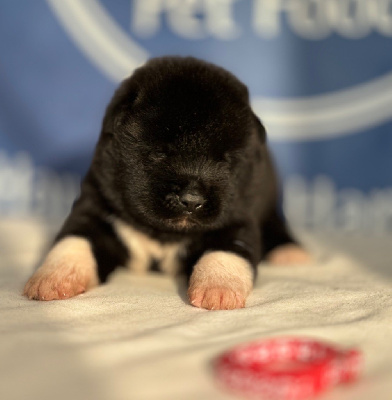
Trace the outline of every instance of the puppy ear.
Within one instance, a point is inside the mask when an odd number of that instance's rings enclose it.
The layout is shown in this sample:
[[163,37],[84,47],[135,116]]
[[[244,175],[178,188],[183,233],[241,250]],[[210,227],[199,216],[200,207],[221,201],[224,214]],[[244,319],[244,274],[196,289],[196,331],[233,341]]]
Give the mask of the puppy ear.
[[123,113],[119,106],[113,100],[108,106],[105,113],[102,125],[102,135],[113,136],[114,134],[122,124],[123,118]]
[[259,118],[257,117],[255,113],[251,113],[253,114],[254,126],[256,127],[257,133],[259,138],[262,143],[265,143],[266,139],[266,131],[264,126],[261,122]]
[[106,110],[102,126],[102,133],[112,135],[124,125],[128,120],[134,104],[139,94],[137,89],[133,83],[132,77],[124,80],[115,92],[113,97]]

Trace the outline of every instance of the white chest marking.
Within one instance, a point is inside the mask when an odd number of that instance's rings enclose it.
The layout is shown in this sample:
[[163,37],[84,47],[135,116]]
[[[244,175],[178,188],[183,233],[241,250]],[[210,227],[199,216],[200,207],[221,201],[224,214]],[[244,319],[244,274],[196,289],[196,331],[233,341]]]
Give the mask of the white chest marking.
[[140,273],[146,272],[149,268],[153,259],[159,262],[159,267],[161,271],[169,274],[174,275],[178,272],[180,264],[179,261],[179,254],[184,248],[184,243],[169,243],[163,244],[156,240],[137,230],[120,220],[116,219],[113,222],[114,229],[124,244],[129,250],[130,254],[130,258],[126,266],[135,272]]

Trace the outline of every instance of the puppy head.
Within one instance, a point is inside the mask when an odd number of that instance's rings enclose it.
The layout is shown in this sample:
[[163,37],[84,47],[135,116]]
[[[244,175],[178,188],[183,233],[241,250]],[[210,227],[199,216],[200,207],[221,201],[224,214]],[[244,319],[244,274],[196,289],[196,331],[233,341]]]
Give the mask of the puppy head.
[[264,128],[250,110],[247,88],[226,70],[192,58],[163,58],[152,60],[138,70],[120,86],[108,108],[103,125],[103,130],[98,148],[100,155],[102,174],[106,176],[105,181],[119,197],[124,210],[145,223],[155,228],[167,231],[201,231],[222,226],[229,219],[241,190],[241,185],[264,139]]

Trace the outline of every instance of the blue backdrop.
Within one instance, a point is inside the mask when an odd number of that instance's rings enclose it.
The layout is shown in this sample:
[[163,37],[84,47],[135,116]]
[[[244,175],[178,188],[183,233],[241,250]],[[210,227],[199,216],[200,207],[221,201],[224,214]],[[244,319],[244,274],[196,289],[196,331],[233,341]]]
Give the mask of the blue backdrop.
[[293,224],[317,229],[384,234],[392,231],[392,0],[56,0],[1,0],[0,12],[0,216],[36,216],[47,219],[63,218],[77,192],[79,177],[86,171],[98,136],[103,112],[118,82],[149,57],[168,54],[193,55],[216,63],[229,69],[249,86],[254,108],[266,125],[270,141],[283,181],[285,208]]

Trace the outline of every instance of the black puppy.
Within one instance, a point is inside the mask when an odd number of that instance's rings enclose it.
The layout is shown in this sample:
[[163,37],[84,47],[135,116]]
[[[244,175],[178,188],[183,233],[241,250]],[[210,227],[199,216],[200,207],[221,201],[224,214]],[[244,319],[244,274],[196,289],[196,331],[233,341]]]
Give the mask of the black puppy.
[[295,244],[278,212],[277,183],[265,141],[265,129],[250,108],[247,88],[231,74],[222,68],[193,58],[168,57],[151,60],[122,83],[108,106],[92,164],[81,186],[81,192],[43,264],[26,284],[24,292],[30,299],[47,300],[70,298],[106,279],[117,266],[127,266],[135,272],[153,268],[172,273],[185,272],[189,279],[189,300],[195,306],[210,309],[231,309],[244,307],[246,298],[251,290],[259,261],[269,253],[275,262],[306,261],[307,253]]

